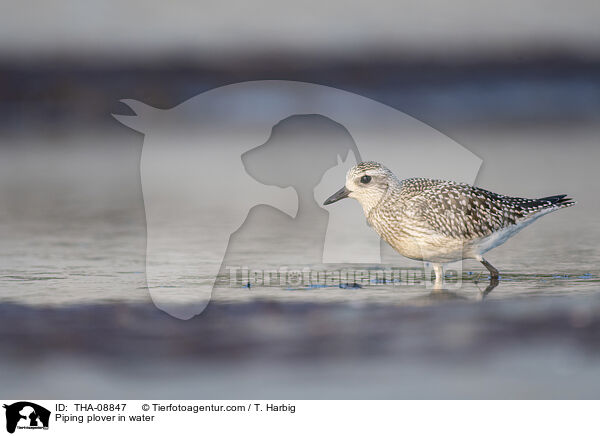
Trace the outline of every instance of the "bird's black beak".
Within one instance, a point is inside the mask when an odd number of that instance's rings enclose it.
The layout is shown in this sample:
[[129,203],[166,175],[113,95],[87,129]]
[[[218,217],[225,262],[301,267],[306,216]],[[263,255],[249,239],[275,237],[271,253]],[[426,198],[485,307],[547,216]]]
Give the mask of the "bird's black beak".
[[345,186],[339,190],[331,196],[325,200],[324,205],[328,205],[348,197],[351,192],[352,191],[348,190]]

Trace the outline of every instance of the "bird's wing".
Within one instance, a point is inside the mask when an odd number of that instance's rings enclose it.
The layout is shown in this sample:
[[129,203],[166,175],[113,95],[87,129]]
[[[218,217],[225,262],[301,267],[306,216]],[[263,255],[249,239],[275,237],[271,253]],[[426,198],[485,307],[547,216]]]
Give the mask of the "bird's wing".
[[505,196],[468,185],[449,182],[435,184],[425,189],[413,198],[414,211],[434,231],[450,237],[462,239],[470,239],[488,236],[497,231],[524,220],[552,204],[539,200]]
[[446,181],[442,180],[431,179],[423,178],[410,178],[401,181],[401,187],[403,195],[408,196],[417,195],[425,191],[437,186],[450,183]]

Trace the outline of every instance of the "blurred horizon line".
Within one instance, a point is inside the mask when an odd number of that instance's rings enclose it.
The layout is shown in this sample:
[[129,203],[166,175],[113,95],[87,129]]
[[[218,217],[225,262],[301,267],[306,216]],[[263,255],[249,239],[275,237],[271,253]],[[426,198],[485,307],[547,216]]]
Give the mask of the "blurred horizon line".
[[28,131],[32,127],[51,131],[76,127],[115,126],[111,113],[124,113],[119,100],[126,98],[137,100],[161,109],[171,108],[203,92],[229,84],[258,80],[282,80],[308,82],[341,89],[361,95],[391,106],[427,123],[439,125],[454,123],[475,125],[597,122],[600,116],[600,58],[581,57],[561,51],[526,53],[522,51],[501,57],[492,54],[485,58],[379,57],[375,52],[367,59],[350,59],[267,55],[247,59],[231,58],[228,63],[175,55],[141,60],[136,59],[88,62],[81,59],[51,58],[22,63],[0,59],[0,132]]
[[245,67],[259,68],[263,62],[271,67],[281,65],[299,65],[312,62],[323,62],[328,65],[345,64],[360,64],[427,65],[497,65],[518,63],[527,64],[538,64],[542,63],[582,65],[589,64],[600,64],[600,50],[594,46],[594,50],[575,49],[571,47],[556,45],[534,45],[527,47],[506,47],[494,49],[486,48],[480,50],[462,51],[426,50],[376,46],[352,51],[340,50],[336,53],[327,51],[319,52],[310,52],[302,50],[285,50],[281,49],[229,51],[218,53],[212,50],[201,50],[182,47],[178,50],[162,51],[150,53],[135,50],[130,53],[116,53],[108,51],[96,51],[86,54],[63,51],[36,53],[9,53],[0,51],[0,71],[12,68],[25,68],[29,66],[52,65],[91,67],[136,65],[137,67],[171,64],[213,68],[226,68],[240,65]]

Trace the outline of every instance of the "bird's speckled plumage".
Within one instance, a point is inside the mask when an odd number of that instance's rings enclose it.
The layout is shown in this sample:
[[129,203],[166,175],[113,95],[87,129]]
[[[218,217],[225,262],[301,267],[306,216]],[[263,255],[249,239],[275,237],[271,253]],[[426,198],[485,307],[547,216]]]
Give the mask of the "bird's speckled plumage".
[[345,189],[346,196],[357,199],[361,203],[369,224],[394,248],[401,254],[410,258],[442,263],[471,258],[484,262],[482,255],[489,250],[501,244],[524,227],[549,212],[576,204],[564,195],[559,195],[536,199],[505,196],[466,184],[421,178],[413,178],[399,181],[389,169],[376,162],[363,162],[353,167],[347,174]]

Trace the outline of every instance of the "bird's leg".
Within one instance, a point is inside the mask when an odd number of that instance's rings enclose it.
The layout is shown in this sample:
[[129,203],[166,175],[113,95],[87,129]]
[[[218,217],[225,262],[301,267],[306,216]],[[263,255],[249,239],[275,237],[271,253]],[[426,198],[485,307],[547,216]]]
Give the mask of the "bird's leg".
[[435,278],[434,289],[442,289],[443,287],[443,268],[442,264],[435,263],[434,262],[433,267],[435,274]]
[[481,298],[483,299],[493,290],[498,286],[499,282],[497,279],[495,280],[490,281],[490,283],[482,293],[481,291]]
[[491,292],[494,288],[498,286],[499,282],[499,274],[498,270],[489,263],[485,259],[481,258],[480,261],[488,270],[490,273],[490,283],[487,287],[482,294],[482,298],[486,298],[484,297]]
[[491,276],[491,280],[495,280],[497,281],[499,277],[499,273],[497,269],[494,267],[488,262],[485,259],[481,258],[480,262],[487,268],[490,273]]

